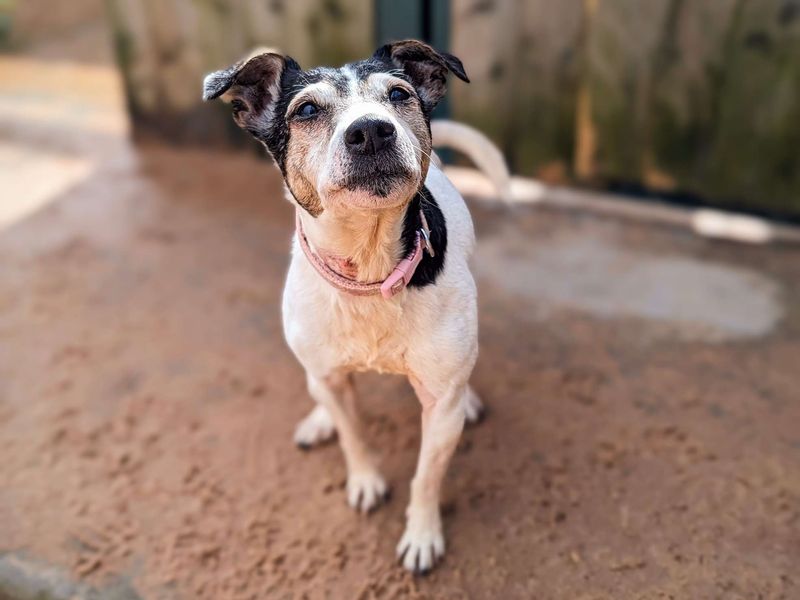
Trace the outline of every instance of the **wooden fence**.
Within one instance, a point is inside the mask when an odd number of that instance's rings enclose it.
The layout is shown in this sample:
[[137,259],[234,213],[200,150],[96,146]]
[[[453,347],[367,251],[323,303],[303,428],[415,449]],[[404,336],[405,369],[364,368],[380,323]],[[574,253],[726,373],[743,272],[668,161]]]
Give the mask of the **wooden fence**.
[[[577,181],[600,186],[622,186],[697,195],[713,203],[800,214],[800,0],[450,0],[450,50],[463,59],[473,83],[451,85],[452,116],[484,129],[504,148],[514,171],[558,182]],[[375,16],[373,0],[109,0],[119,60],[125,75],[131,112],[139,130],[157,131],[173,141],[240,142],[245,137],[233,131],[224,110],[199,103],[199,84],[205,72],[228,64],[259,44],[275,47],[292,54],[302,65],[335,64],[368,55],[375,46]]]

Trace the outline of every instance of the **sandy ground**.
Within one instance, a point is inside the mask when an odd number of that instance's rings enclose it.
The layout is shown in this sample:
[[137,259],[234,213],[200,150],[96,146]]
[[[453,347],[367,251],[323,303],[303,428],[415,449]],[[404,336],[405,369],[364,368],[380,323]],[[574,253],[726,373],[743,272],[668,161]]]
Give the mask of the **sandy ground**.
[[117,80],[102,68],[4,58],[0,62],[0,423],[0,560],[48,564],[95,587],[101,598],[183,599],[328,598],[747,599],[800,598],[800,248],[749,247],[702,240],[684,232],[527,208],[472,205],[480,242],[476,265],[480,290],[481,353],[473,381],[491,410],[485,423],[466,431],[447,478],[444,508],[449,551],[441,567],[422,580],[404,573],[393,561],[419,442],[419,410],[409,386],[402,379],[362,375],[357,380],[371,439],[395,492],[390,503],[368,517],[354,514],[344,502],[344,464],[335,443],[305,454],[291,445],[292,428],[311,406],[301,371],[282,340],[278,307],[293,218],[270,164],[250,157],[129,146]]

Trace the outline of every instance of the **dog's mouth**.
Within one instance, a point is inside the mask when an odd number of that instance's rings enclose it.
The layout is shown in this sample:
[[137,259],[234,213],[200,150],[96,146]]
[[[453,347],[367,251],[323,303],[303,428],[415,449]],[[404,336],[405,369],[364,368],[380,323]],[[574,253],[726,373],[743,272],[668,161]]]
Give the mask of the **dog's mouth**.
[[348,190],[357,191],[366,191],[380,198],[388,198],[397,188],[406,186],[408,182],[414,179],[413,175],[408,169],[396,167],[392,167],[374,171],[361,171],[351,174],[344,179],[341,187]]
[[332,186],[327,195],[334,198],[336,202],[360,208],[387,208],[401,205],[413,195],[413,191],[419,184],[419,173],[412,170],[398,162],[394,164],[366,165],[362,164],[356,165],[351,169]]

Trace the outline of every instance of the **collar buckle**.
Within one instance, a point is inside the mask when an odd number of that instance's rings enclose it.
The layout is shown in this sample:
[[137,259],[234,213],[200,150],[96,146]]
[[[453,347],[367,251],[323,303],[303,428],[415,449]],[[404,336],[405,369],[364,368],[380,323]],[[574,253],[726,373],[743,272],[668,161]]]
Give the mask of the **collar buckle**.
[[427,222],[426,218],[422,209],[420,209],[420,215],[421,227],[419,231],[424,244],[424,248],[431,258],[435,257],[435,252],[431,243],[430,238],[430,229]]

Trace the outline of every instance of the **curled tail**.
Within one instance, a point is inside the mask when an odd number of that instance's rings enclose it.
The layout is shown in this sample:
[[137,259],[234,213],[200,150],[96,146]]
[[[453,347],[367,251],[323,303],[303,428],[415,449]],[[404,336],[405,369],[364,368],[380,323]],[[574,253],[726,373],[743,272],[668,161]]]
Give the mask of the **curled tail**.
[[489,138],[479,131],[465,124],[447,120],[438,120],[431,121],[431,128],[434,147],[448,147],[466,155],[475,165],[482,172],[490,179],[501,199],[508,202],[512,200],[510,172],[503,156],[499,149]]

